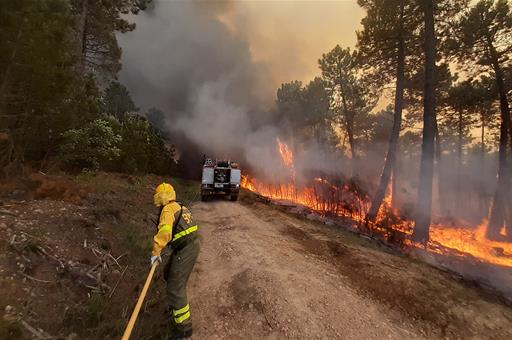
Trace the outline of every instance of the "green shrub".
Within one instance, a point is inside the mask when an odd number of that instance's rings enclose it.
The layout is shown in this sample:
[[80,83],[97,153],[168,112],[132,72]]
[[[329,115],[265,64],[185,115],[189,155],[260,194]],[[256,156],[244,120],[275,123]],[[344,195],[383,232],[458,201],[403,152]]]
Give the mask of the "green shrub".
[[97,119],[78,129],[67,130],[63,135],[64,140],[61,145],[60,154],[61,159],[67,167],[74,169],[85,169],[98,170],[108,162],[116,161],[120,157],[121,153],[119,146],[122,140],[121,136],[115,132],[113,126],[116,123],[112,120],[101,119]]
[[151,173],[160,174],[170,174],[173,163],[173,149],[168,149],[165,144],[164,140],[148,121],[143,117],[134,113],[127,113],[124,117],[121,123],[121,128],[120,133],[122,137],[121,150],[121,155],[119,163],[120,168],[119,171],[137,174]]
[[67,168],[78,170],[111,170],[134,174],[144,174],[148,173],[163,174],[170,174],[175,165],[173,159],[174,149],[166,145],[164,140],[148,121],[143,117],[135,113],[126,113],[120,121],[111,116],[93,120],[82,128],[69,130],[63,134],[63,141],[60,148],[60,158]]

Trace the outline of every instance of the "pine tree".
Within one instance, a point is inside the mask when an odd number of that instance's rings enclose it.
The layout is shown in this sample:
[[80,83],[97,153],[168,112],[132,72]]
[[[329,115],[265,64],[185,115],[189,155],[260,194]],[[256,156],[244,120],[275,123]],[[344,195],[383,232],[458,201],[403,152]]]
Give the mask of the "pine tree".
[[402,121],[402,112],[404,104],[404,94],[406,75],[406,59],[415,49],[417,32],[420,23],[416,14],[417,10],[415,3],[403,0],[359,0],[358,3],[367,11],[367,16],[362,20],[363,30],[358,33],[358,47],[360,51],[360,56],[366,71],[375,82],[383,86],[394,80],[395,86],[393,125],[389,139],[388,148],[378,187],[373,198],[371,206],[367,216],[368,220],[374,220],[379,210],[385,195],[395,163],[398,143]]
[[356,115],[361,112],[369,112],[375,106],[377,97],[373,91],[375,89],[363,80],[360,76],[358,65],[357,52],[351,52],[349,48],[341,48],[338,44],[334,49],[323,55],[319,62],[319,66],[330,97],[331,109],[338,118],[345,131],[348,138],[353,166],[355,166],[358,155],[354,128]]
[[423,0],[423,8],[425,27],[425,42],[424,46],[425,54],[425,76],[424,99],[423,133],[421,163],[420,164],[420,176],[418,194],[418,199],[416,207],[415,225],[413,235],[413,241],[426,243],[429,239],[429,233],[431,220],[432,200],[432,190],[434,163],[435,142],[436,120],[436,100],[435,96],[436,84],[436,61],[437,57],[434,15],[434,4],[433,0]]
[[139,110],[135,105],[131,97],[127,88],[123,85],[116,81],[112,81],[109,85],[105,91],[103,102],[103,112],[115,116],[117,119],[122,120],[125,114],[129,112],[135,112]]
[[499,156],[499,164],[497,185],[489,217],[489,223],[487,231],[488,237],[495,239],[500,238],[500,232],[503,227],[507,228],[509,237],[512,233],[512,220],[511,185],[510,180],[512,168],[511,164],[512,152],[508,149],[512,147],[511,128],[511,118],[509,102],[509,93],[510,89],[507,85],[506,71],[510,66],[510,62],[512,50],[512,15],[509,3],[505,0],[482,0],[463,14],[454,30],[454,37],[451,41],[451,47],[457,51],[457,56],[461,62],[471,63],[476,66],[480,66],[480,72],[490,72],[494,78],[499,96],[501,120],[500,127]]
[[86,121],[97,112],[97,90],[93,82],[88,78],[79,78],[75,71],[72,54],[75,46],[72,30],[74,21],[68,0],[10,0],[5,2],[0,13],[0,102],[0,129],[8,132],[11,145],[7,153],[2,155],[1,163],[2,167],[8,164],[20,164],[29,159],[40,160],[47,158],[56,148],[61,138],[61,133]]
[[98,74],[108,78],[115,77],[121,67],[120,61],[121,54],[121,50],[117,43],[116,33],[125,33],[135,29],[135,24],[129,22],[122,16],[129,13],[137,14],[140,10],[144,10],[152,0],[72,0],[73,11],[76,19],[76,35],[78,43],[76,55],[79,61],[79,71],[83,74],[89,73]]

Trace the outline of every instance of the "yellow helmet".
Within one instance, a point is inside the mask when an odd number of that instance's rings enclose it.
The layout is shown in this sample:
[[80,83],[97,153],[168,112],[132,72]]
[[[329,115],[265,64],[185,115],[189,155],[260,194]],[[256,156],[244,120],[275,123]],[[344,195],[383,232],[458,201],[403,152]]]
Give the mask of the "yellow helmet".
[[158,207],[163,206],[167,204],[172,201],[176,201],[176,194],[174,188],[169,184],[164,182],[162,183],[156,187],[154,197],[154,204]]

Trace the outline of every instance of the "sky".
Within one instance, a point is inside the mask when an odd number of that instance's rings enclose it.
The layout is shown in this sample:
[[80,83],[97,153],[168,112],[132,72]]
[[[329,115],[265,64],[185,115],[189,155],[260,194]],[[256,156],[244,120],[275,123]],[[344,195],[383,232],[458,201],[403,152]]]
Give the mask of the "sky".
[[364,15],[364,11],[358,6],[355,0],[323,1],[285,0],[254,0],[252,1],[236,1],[231,10],[219,16],[220,20],[228,26],[234,33],[245,36],[249,44],[252,57],[255,61],[262,62],[270,68],[275,84],[295,79],[307,81],[319,74],[317,62],[323,53],[327,52],[337,44],[354,48],[357,41],[355,31],[360,28],[360,22]]

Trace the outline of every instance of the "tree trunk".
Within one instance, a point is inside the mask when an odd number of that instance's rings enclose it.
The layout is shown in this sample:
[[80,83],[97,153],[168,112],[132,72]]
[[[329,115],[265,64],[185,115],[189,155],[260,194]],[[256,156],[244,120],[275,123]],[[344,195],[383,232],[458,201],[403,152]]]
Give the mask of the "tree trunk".
[[481,155],[482,159],[484,158],[485,154],[485,115],[482,111],[481,116]]
[[433,174],[436,115],[436,46],[434,15],[434,5],[433,0],[424,0],[425,40],[425,77],[423,131],[422,152],[420,168],[420,175],[418,197],[415,215],[415,224],[414,231],[412,236],[414,241],[426,243],[429,239],[429,232],[431,219]]
[[485,177],[485,155],[486,151],[485,138],[485,115],[482,110],[480,117],[481,121],[481,139],[480,162],[480,171],[479,194],[479,204],[480,212],[481,216],[485,216],[486,206],[487,205],[485,191],[486,193],[485,187],[486,188],[484,179]]
[[450,216],[450,206],[448,197],[446,191],[446,183],[444,167],[442,155],[442,151],[441,142],[438,125],[436,119],[434,128],[435,130],[435,157],[437,168],[438,175],[437,178],[437,184],[439,200],[439,208],[442,216]]
[[[457,168],[458,173],[457,174],[459,178],[460,176],[461,169],[462,163],[462,154],[463,134],[463,109],[459,110],[458,119],[458,141],[457,152],[458,170]],[[460,189],[460,187],[457,188]]]
[[400,200],[399,198],[398,183],[398,178],[400,178],[400,160],[399,156],[400,152],[399,146],[398,144],[396,151],[396,156],[392,171],[391,183],[392,197],[391,204],[392,208],[398,209]]
[[350,145],[352,161],[355,162],[356,158],[355,140],[354,137],[354,115],[352,112],[348,112],[346,115],[347,132],[348,136],[349,144]]
[[18,31],[15,44],[14,45],[6,67],[0,87],[0,109],[1,111],[4,104],[4,98],[7,92],[7,84],[8,86],[11,71],[16,59],[17,52],[19,44],[22,34],[23,22],[19,27]]
[[[462,190],[461,176],[462,168],[463,144],[463,109],[460,108],[458,114],[458,128],[457,163],[457,180],[456,185],[457,189],[456,192],[461,198]],[[455,213],[459,212],[462,206],[462,200],[455,200],[456,205],[455,208]]]
[[510,180],[511,172],[509,158],[507,154],[508,150],[510,134],[510,108],[508,103],[507,92],[502,71],[496,51],[490,39],[488,39],[488,45],[496,78],[496,83],[499,91],[501,119],[500,129],[499,152],[499,159],[497,185],[490,211],[489,222],[487,230],[487,237],[495,240],[500,238],[500,232],[503,227],[506,227],[508,236],[512,235],[510,209]]
[[355,172],[355,165],[356,155],[354,135],[354,117],[355,113],[351,110],[349,108],[347,103],[345,90],[342,83],[341,78],[342,80],[344,76],[341,69],[339,69],[340,83],[339,83],[343,108],[345,117],[346,129],[349,141],[349,145],[351,150],[352,166],[353,175]]
[[355,144],[353,132],[354,124],[354,116],[353,111],[349,110],[348,105],[346,101],[345,93],[342,84],[340,84],[342,103],[344,112],[346,128],[347,133],[350,147],[352,160],[354,160],[356,156],[355,149]]
[[[384,167],[381,174],[379,185],[373,199],[368,215],[368,220],[374,221],[379,211],[381,205],[386,193],[390,180],[392,172],[395,167],[397,146],[401,129],[404,91],[405,73],[405,46],[402,34],[402,23],[400,23],[399,31],[398,50],[396,64],[396,86],[393,125],[389,140],[388,149],[385,161]],[[404,1],[402,1],[400,10],[401,12],[401,20],[403,20],[404,6]],[[394,176],[396,175],[396,171],[394,171]],[[394,190],[392,194],[396,194]]]
[[81,5],[80,12],[78,20],[78,27],[77,36],[79,43],[77,46],[77,56],[79,59],[79,71],[81,75],[85,74],[86,68],[87,44],[87,19],[89,7],[89,0],[82,0]]

